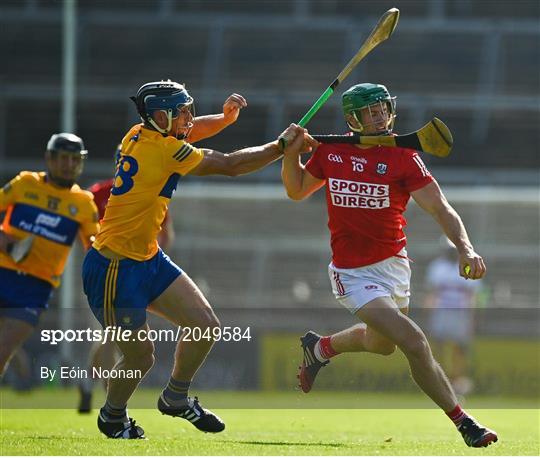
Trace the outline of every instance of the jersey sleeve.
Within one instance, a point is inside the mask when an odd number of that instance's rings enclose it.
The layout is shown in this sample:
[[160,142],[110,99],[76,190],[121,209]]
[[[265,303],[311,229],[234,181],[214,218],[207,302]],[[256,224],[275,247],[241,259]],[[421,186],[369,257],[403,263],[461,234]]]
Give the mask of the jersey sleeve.
[[403,157],[403,169],[404,171],[403,184],[405,188],[409,193],[422,188],[432,182],[434,179],[417,152],[413,150],[409,151]]
[[5,211],[9,205],[13,204],[16,200],[17,192],[20,186],[21,182],[21,175],[17,175],[17,176],[3,186],[0,190],[0,212]]
[[322,145],[317,148],[317,149],[312,155],[306,164],[305,168],[310,174],[316,178],[321,179],[325,179],[326,177],[324,173],[320,159],[324,151],[324,146]]
[[197,148],[186,142],[169,137],[165,147],[165,167],[170,171],[182,175],[186,175],[202,161],[204,157],[204,153],[202,149]]

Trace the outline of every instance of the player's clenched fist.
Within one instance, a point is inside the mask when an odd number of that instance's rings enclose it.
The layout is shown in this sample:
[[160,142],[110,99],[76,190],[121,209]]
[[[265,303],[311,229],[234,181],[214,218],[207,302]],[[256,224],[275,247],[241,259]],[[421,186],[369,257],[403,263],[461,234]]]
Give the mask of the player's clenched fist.
[[239,113],[241,109],[247,107],[247,101],[243,96],[239,94],[233,93],[228,97],[224,103],[223,108],[223,114],[225,119],[229,124],[233,123],[238,119]]
[[279,137],[279,141],[280,145],[285,145],[283,149],[284,154],[298,154],[310,152],[318,145],[318,142],[309,135],[307,130],[295,124],[291,124]]
[[486,267],[483,258],[474,251],[469,251],[471,252],[461,253],[459,258],[460,272],[460,276],[466,279],[472,279],[474,280],[483,278],[486,272]]

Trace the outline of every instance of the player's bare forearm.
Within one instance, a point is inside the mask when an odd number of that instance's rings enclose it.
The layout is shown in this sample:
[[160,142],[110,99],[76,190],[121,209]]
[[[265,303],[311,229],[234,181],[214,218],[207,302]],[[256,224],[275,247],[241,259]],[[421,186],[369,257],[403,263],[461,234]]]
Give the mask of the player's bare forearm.
[[202,176],[211,175],[215,175],[236,176],[253,172],[258,170],[278,159],[282,153],[277,141],[260,146],[246,148],[232,153],[226,154],[211,150],[204,150],[205,155],[204,158],[198,166],[189,173],[192,175]]
[[449,239],[455,244],[459,252],[474,251],[468,236],[464,225],[460,217],[453,207],[448,202],[437,182],[433,182],[418,190],[410,193],[418,205],[435,219]]
[[[300,160],[300,155],[294,151],[290,152],[287,146],[282,165],[282,180],[288,196],[293,200],[301,200],[308,197],[319,189],[325,184],[325,180],[313,176],[304,166]],[[300,151],[305,150],[303,147]]]
[[465,278],[476,279],[482,278],[486,271],[486,267],[482,257],[475,252],[464,225],[459,215],[449,203],[436,182],[432,182],[424,187],[411,193],[411,194],[420,207],[432,215],[447,236],[455,245],[459,254],[459,272],[461,276]]
[[302,184],[305,173],[305,170],[300,160],[300,155],[285,155],[282,162],[282,169],[281,173],[282,181],[288,196],[293,200],[300,200],[305,196],[301,196]]
[[223,105],[223,113],[219,114],[209,115],[197,117],[193,121],[194,125],[186,140],[191,143],[210,137],[218,133],[228,126],[234,123],[238,118],[241,109],[247,107],[247,100],[241,95],[233,92],[225,101]]
[[247,148],[231,153],[227,155],[231,170],[232,170],[232,176],[245,174],[256,171],[273,162],[282,156],[282,151],[277,141],[274,141],[265,145]]
[[434,218],[439,224],[449,239],[454,243],[459,254],[459,274],[466,279],[480,279],[486,274],[486,267],[483,259],[480,255],[476,253],[470,240],[464,225],[458,213],[447,203],[444,207],[438,211],[432,214]]
[[469,238],[465,227],[459,215],[451,205],[447,201],[446,204],[436,211],[432,215],[441,227],[447,236],[455,245],[459,253],[463,253],[474,250]]
[[186,140],[190,143],[193,143],[203,139],[211,137],[217,134],[231,124],[230,120],[225,118],[224,114],[212,114],[214,115],[199,116],[192,121],[194,125]]

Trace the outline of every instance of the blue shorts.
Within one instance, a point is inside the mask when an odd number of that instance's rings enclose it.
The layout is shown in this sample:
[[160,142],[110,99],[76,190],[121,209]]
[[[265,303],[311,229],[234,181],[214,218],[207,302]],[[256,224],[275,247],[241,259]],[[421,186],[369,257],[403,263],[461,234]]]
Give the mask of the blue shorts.
[[9,269],[0,268],[0,316],[4,317],[17,319],[28,323],[33,326],[37,325],[42,312],[47,309],[53,286],[48,282],[27,274]]
[[147,261],[138,261],[127,258],[120,260],[111,260],[103,256],[92,247],[86,255],[82,267],[83,287],[93,313],[103,327],[116,326],[128,329],[138,329],[146,322],[146,308],[166,290],[169,286],[183,271],[160,249],[156,255]]

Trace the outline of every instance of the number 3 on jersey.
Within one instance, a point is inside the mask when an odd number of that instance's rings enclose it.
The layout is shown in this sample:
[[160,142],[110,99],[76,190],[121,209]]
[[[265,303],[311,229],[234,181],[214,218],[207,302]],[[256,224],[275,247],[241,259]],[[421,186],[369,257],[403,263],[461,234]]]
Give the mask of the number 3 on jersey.
[[126,193],[132,188],[134,184],[133,177],[138,171],[139,166],[135,158],[128,156],[122,156],[119,162],[115,176],[114,181],[114,186],[111,192],[114,195],[121,195]]

